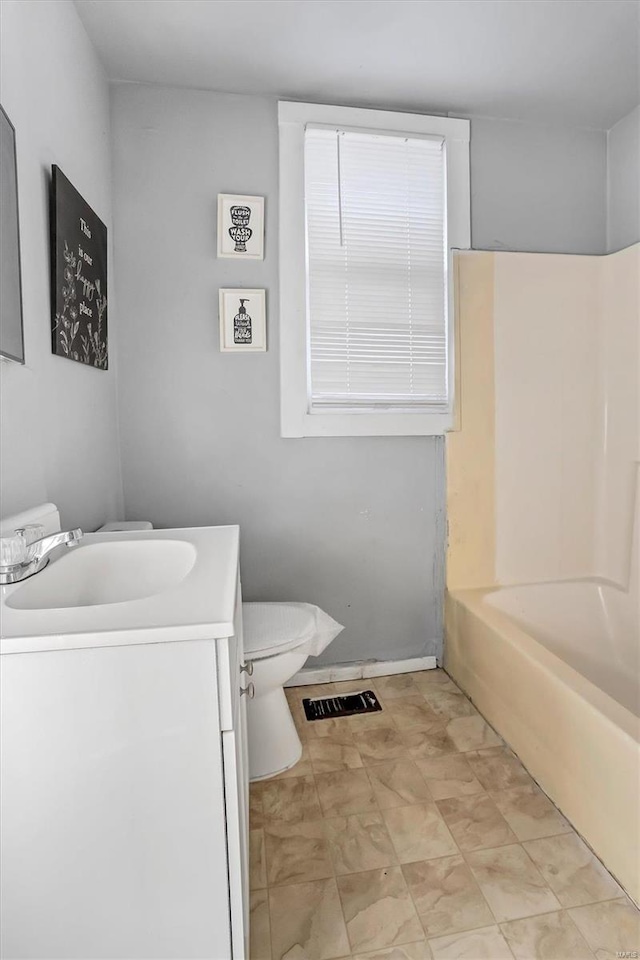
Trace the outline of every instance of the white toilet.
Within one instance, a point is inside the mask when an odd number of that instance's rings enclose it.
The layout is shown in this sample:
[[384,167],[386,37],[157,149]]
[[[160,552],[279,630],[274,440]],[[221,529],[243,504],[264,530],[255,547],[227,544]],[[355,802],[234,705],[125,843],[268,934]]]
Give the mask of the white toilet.
[[[316,605],[301,603],[264,603],[243,603],[243,625],[244,657],[254,665],[251,679],[253,694],[247,705],[249,761],[249,776],[252,781],[268,778],[288,769],[297,763],[302,753],[302,747],[283,688],[286,682],[299,671],[309,656],[318,656],[344,628]],[[105,524],[97,532],[135,531],[153,529],[149,521],[118,521]]]
[[302,603],[243,603],[243,630],[245,659],[253,663],[254,696],[247,703],[250,781],[271,777],[292,767],[301,757],[302,747],[283,688],[285,683],[299,671],[310,655],[318,656],[344,628],[316,606]]

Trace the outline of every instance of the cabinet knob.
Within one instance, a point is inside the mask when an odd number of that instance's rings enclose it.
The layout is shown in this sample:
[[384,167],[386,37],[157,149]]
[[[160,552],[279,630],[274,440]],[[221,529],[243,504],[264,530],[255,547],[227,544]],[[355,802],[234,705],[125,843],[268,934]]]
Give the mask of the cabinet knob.
[[246,673],[249,677],[253,676],[254,668],[253,661],[248,660],[245,664],[240,664],[240,673]]
[[254,682],[250,682],[246,688],[240,688],[240,696],[246,695],[249,699],[253,699],[255,695],[255,687],[253,683]]

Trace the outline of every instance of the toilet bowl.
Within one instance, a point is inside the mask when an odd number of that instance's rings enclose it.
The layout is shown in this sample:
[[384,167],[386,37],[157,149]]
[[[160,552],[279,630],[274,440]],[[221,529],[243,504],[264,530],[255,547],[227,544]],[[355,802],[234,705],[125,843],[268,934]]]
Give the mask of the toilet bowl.
[[302,603],[243,603],[243,634],[245,659],[253,663],[252,681],[255,695],[247,703],[249,762],[249,776],[251,781],[260,780],[273,776],[290,768],[298,762],[302,753],[302,746],[283,687],[301,668],[310,655],[317,656],[342,631],[343,627],[317,607]]
[[[252,663],[253,698],[247,701],[249,776],[251,781],[266,779],[293,767],[301,758],[302,746],[283,687],[302,667],[309,656],[318,656],[344,628],[317,606],[304,603],[248,603],[242,604],[244,660]],[[154,529],[149,521],[116,521],[103,525],[97,532],[127,532]]]

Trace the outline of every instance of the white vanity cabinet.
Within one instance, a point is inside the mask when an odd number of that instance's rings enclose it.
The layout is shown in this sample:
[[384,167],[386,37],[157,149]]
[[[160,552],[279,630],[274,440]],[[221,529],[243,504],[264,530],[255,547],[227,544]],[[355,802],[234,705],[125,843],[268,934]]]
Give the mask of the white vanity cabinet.
[[[149,626],[92,635],[88,632],[28,636],[28,624],[20,634],[10,608],[6,611],[10,637],[0,662],[2,689],[2,958],[83,958],[206,958],[222,960],[248,957],[248,798],[245,699],[240,692],[249,682],[243,666],[241,601],[235,528],[208,528],[227,531],[217,574],[225,578],[211,587],[221,609],[211,609],[205,624],[187,623],[183,629],[159,627],[149,612]],[[190,531],[153,531],[154,536],[181,534],[186,538]],[[175,596],[178,608],[186,598]]]

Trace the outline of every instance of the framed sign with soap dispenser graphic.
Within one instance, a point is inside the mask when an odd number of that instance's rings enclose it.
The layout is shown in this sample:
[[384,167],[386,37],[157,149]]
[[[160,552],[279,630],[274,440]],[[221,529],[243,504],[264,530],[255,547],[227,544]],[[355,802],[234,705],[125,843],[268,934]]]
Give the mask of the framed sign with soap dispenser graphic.
[[265,352],[267,348],[266,335],[266,293],[264,289],[224,288],[219,290],[220,352]]

